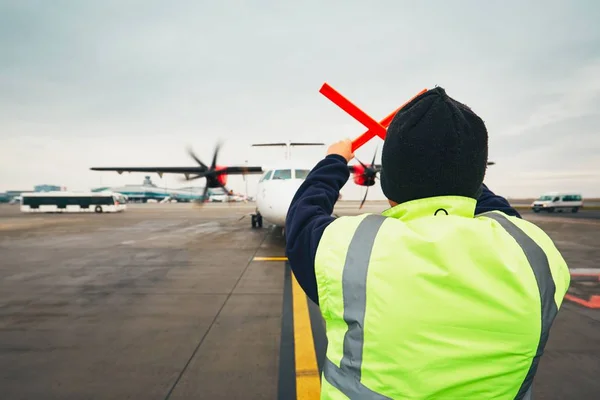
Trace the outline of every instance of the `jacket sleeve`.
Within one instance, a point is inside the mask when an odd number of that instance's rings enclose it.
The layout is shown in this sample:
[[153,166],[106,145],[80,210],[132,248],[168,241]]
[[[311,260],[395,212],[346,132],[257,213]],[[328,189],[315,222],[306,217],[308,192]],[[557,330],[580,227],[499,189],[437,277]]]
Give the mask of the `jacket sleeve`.
[[485,184],[482,184],[482,192],[478,199],[475,211],[475,215],[483,213],[496,210],[501,211],[508,215],[517,217],[522,218],[520,214],[509,203],[506,199],[493,193]]
[[311,171],[296,193],[290,205],[286,219],[286,255],[293,273],[301,288],[312,301],[318,304],[318,295],[315,271],[315,257],[319,243],[325,229],[335,218],[332,214],[341,189],[347,181],[350,174],[347,164],[346,159],[338,155],[329,155],[319,162]]

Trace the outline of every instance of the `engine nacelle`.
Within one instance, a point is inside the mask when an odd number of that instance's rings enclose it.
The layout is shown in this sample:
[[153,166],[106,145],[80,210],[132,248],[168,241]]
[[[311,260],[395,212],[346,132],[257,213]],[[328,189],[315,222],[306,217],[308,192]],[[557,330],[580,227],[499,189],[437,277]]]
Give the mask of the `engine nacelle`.
[[[218,188],[227,184],[228,177],[229,176],[225,174],[221,174],[216,176],[216,178],[208,180],[207,181],[209,188]],[[215,169],[217,171],[226,169],[226,167],[222,167],[216,166]]]
[[375,185],[375,176],[371,177],[366,175],[365,173],[365,169],[362,165],[358,165],[354,167],[354,171],[353,178],[354,183],[360,186],[371,186]]
[[364,184],[365,178],[364,173],[365,169],[360,165],[356,165],[354,168],[353,181],[358,185],[363,186]]
[[226,174],[222,174],[217,176],[217,179],[221,185],[225,186],[227,183],[228,179],[228,175]]

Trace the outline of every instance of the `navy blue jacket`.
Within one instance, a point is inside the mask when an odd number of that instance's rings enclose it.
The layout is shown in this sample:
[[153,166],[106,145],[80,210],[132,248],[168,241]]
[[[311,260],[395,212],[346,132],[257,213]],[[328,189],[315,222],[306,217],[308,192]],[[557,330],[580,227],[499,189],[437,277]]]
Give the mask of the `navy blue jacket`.
[[[311,171],[293,198],[286,218],[286,253],[292,270],[300,286],[311,300],[318,305],[318,296],[314,262],[319,242],[325,229],[335,218],[332,214],[341,189],[349,178],[350,172],[345,159],[338,155],[329,155],[318,163]],[[509,215],[521,217],[505,198],[496,195],[484,184],[476,206],[475,214],[495,210],[499,210]]]

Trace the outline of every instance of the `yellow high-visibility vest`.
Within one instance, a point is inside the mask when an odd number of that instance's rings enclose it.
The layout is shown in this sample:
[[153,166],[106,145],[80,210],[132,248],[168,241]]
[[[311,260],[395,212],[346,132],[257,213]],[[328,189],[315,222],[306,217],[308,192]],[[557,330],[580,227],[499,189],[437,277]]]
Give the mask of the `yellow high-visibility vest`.
[[325,229],[317,251],[315,263],[320,309],[326,324],[328,346],[322,380],[321,399],[446,399],[450,400],[483,399],[530,399],[533,379],[552,325],[570,283],[570,274],[565,261],[548,235],[532,223],[497,211],[474,216],[476,201],[465,197],[443,196],[407,202],[385,211],[382,215],[372,214],[338,218]]

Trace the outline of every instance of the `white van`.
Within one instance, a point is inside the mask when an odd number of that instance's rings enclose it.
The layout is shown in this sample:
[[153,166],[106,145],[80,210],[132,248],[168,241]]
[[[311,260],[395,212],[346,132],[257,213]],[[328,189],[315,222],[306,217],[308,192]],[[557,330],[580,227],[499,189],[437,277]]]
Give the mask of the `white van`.
[[541,210],[551,212],[558,211],[560,212],[565,211],[569,211],[576,213],[579,209],[583,207],[583,200],[581,194],[575,193],[565,193],[551,192],[543,195],[532,203],[532,210],[537,213],[541,211]]

